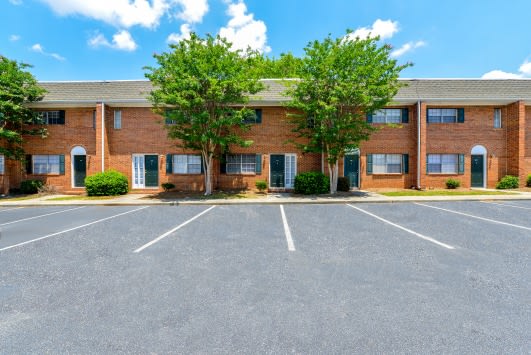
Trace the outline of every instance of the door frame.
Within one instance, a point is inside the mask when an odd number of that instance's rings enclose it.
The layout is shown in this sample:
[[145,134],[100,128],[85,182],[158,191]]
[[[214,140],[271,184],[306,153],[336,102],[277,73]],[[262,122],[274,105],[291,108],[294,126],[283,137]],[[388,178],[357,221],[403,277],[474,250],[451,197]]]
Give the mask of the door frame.
[[70,154],[71,182],[71,187],[74,188],[79,189],[83,189],[86,187],[76,187],[75,184],[75,177],[74,160],[74,156],[79,155],[84,155],[85,157],[85,173],[87,173],[87,165],[88,161],[86,151],[84,147],[82,146],[74,146],[71,150]]
[[[131,167],[132,171],[131,180],[131,188],[134,189],[159,189],[160,177],[160,159],[159,154],[155,153],[133,153],[131,156]],[[157,174],[157,186],[146,187],[145,183],[145,175],[146,171],[145,162],[145,156],[146,156],[149,155],[157,156],[157,169],[158,167]],[[135,173],[134,164],[134,156],[138,156],[143,158],[144,162],[144,175],[143,186],[141,187],[135,187],[134,182]]]
[[472,186],[472,156],[475,155],[482,156],[483,162],[482,182],[482,186],[480,187],[474,187],[477,188],[486,188],[487,176],[487,151],[485,147],[481,145],[476,145],[471,149],[470,158],[470,183],[471,188],[475,188],[473,187]]
[[[295,153],[270,153],[268,156],[269,161],[268,162],[268,184],[270,189],[282,190],[289,189],[293,189],[294,187],[294,183],[293,186],[288,187],[286,183],[286,163],[287,159],[286,158],[287,156],[291,156],[295,158],[295,162],[293,178],[294,179],[297,174],[297,154]],[[275,187],[271,186],[271,156],[273,156],[274,155],[283,155],[284,157],[284,187]]]
[[343,177],[346,177],[345,173],[346,163],[346,156],[349,155],[354,155],[358,157],[358,169],[357,186],[353,188],[354,187],[350,187],[351,191],[353,189],[360,189],[361,177],[360,169],[361,167],[361,157],[359,149],[355,149],[357,150],[352,150],[352,151],[345,154],[343,160]]

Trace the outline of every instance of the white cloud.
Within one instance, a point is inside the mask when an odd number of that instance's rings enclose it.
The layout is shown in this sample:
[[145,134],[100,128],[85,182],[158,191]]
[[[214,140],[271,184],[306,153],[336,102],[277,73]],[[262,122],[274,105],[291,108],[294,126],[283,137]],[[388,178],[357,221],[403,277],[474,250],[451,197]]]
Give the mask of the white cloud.
[[357,36],[361,39],[365,39],[368,37],[373,37],[380,36],[381,39],[391,38],[394,34],[398,32],[399,28],[397,21],[385,20],[378,19],[373,23],[372,27],[362,27],[357,29],[349,35],[349,38],[355,39]]
[[267,53],[271,51],[271,49],[267,44],[267,28],[264,22],[260,20],[254,20],[254,13],[247,13],[247,7],[243,0],[240,0],[236,3],[226,0],[224,1],[228,6],[227,14],[231,17],[226,27],[222,27],[219,31],[219,35],[227,39],[228,41],[233,43],[233,50],[241,49],[245,50],[248,46],[252,49],[257,50],[263,53]]
[[395,57],[393,58],[399,57],[405,54],[406,53],[411,51],[417,48],[425,46],[427,44],[423,41],[419,41],[415,42],[409,42],[405,44],[401,47],[391,52],[391,57]]
[[125,30],[122,30],[113,35],[112,43],[107,40],[103,34],[98,33],[88,40],[88,45],[94,48],[105,47],[120,50],[129,51],[133,51],[137,49],[137,45],[132,37],[129,32]]
[[9,0],[10,3],[14,5],[22,5],[23,1],[22,3],[22,0]]
[[18,41],[22,38],[20,37],[22,36],[18,35],[12,34],[14,35],[10,35],[9,40],[9,41],[14,42]]
[[484,74],[481,78],[484,79],[519,79],[531,77],[531,62],[525,60],[523,64],[519,68],[519,73],[513,73],[507,72],[500,70],[493,70]]
[[49,5],[57,14],[62,16],[73,15],[80,15],[107,23],[122,28],[129,28],[137,25],[149,28],[154,28],[159,25],[160,19],[164,14],[173,13],[175,17],[191,23],[196,23],[201,21],[204,16],[208,11],[208,0],[95,0],[39,0]]
[[30,49],[33,51],[41,54],[47,56],[49,56],[59,61],[64,61],[67,59],[62,56],[56,53],[54,53],[46,52],[41,44],[37,43],[30,47]]
[[180,28],[181,33],[180,34],[176,33],[172,33],[168,36],[167,41],[169,43],[177,43],[184,39],[188,39],[190,37],[191,29],[190,25],[188,24],[182,24]]

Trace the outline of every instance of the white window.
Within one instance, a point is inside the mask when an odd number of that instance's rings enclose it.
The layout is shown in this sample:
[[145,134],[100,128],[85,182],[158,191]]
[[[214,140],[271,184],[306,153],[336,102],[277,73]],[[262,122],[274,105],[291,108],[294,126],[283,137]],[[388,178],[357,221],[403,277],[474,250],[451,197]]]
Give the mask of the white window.
[[296,174],[296,155],[294,154],[286,154],[285,157],[285,187],[288,188],[293,188],[294,186],[294,181]]
[[4,155],[0,155],[0,174],[4,174],[5,170],[5,160]]
[[495,110],[494,108],[494,128],[500,128],[502,127],[501,116],[501,110],[500,108],[496,108]]
[[115,110],[114,113],[114,129],[121,129],[122,127],[122,119],[121,110]]
[[33,170],[33,174],[60,174],[60,155],[33,155],[32,158]]
[[428,109],[428,123],[453,123],[457,122],[458,114],[458,110],[456,109],[430,109],[432,108]]
[[201,155],[173,155],[173,174],[201,174]]
[[256,170],[256,154],[228,154],[226,160],[226,173],[231,174],[254,174]]
[[458,154],[428,154],[427,161],[427,170],[428,174],[438,173],[447,174],[458,174]]
[[65,111],[40,111],[42,112],[38,112],[38,115],[40,119],[41,119],[43,124],[51,125],[55,125],[59,124],[64,125],[65,123]]
[[372,122],[375,123],[401,123],[401,109],[381,109],[383,110],[376,111],[372,117]]
[[402,154],[372,154],[372,160],[373,158],[372,164],[373,174],[400,174],[402,171]]

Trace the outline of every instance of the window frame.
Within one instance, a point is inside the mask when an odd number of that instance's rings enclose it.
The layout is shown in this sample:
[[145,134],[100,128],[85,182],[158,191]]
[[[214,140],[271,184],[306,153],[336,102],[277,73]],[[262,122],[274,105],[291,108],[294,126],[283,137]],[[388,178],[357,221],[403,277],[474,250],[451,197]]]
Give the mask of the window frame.
[[[403,154],[393,153],[377,153],[372,155],[372,175],[399,175],[403,174]],[[396,162],[390,162],[390,157],[397,159],[399,162],[398,167],[399,167],[398,171],[389,171],[389,166],[397,165]],[[379,166],[377,163],[378,159],[383,157],[384,164]],[[378,171],[378,167],[384,167],[383,171]]]
[[0,175],[4,175],[5,173],[5,156],[2,154],[0,154]]
[[[238,153],[236,154],[226,154],[225,159],[225,173],[228,175],[256,175],[256,158],[257,154]],[[239,156],[239,162],[229,162],[230,158],[235,158]],[[231,171],[230,166],[237,166],[239,165],[239,169]],[[246,165],[248,171],[244,171],[243,166]],[[253,167],[252,171],[248,170],[251,165]],[[249,160],[244,162],[244,156]],[[251,158],[253,162],[250,162]]]
[[[198,154],[172,154],[172,174],[181,175],[202,175],[202,156]],[[190,166],[195,166],[199,164],[199,170],[197,171],[190,172]],[[186,165],[179,164],[178,160],[184,157],[186,158]],[[186,168],[184,172],[178,170],[179,166],[183,166]],[[192,157],[193,158],[199,159],[199,163],[195,162],[191,162]]]
[[[456,153],[432,153],[427,154],[426,161],[426,174],[431,175],[456,175],[460,174],[460,154]],[[453,157],[455,160],[451,165],[456,169],[452,170],[444,169],[445,165],[446,167],[450,166],[450,161],[449,163],[448,158],[445,163],[444,159],[444,158]],[[439,157],[438,162],[430,163],[430,157],[432,158]],[[438,166],[440,167],[437,169],[430,169],[430,166]],[[432,171],[437,170],[439,171]]]
[[243,124],[260,124],[262,121],[262,109],[256,108],[251,108],[253,109],[249,109],[249,111],[253,111],[255,113],[253,114],[250,113],[243,118],[242,121]]
[[[61,154],[37,154],[31,156],[32,162],[32,175],[61,175]],[[36,169],[36,158],[42,158],[42,162],[38,163],[42,166],[44,163],[44,156],[46,160],[46,167],[45,172],[39,171],[42,169]],[[50,157],[57,157],[57,171],[52,171],[51,167],[54,167],[55,162],[50,163]]]
[[114,129],[117,130],[122,129],[122,111],[120,110],[114,110]]
[[494,108],[494,113],[493,128],[498,129],[504,128],[502,126],[502,115],[501,108]]
[[[427,111],[427,123],[431,124],[432,123],[447,124],[458,123],[459,119],[459,109],[457,108],[428,108]],[[447,117],[451,117],[448,115],[443,114],[450,110],[453,110],[455,114],[456,115],[452,115],[453,117],[452,121],[445,121],[444,118]],[[438,115],[434,115],[429,113],[434,111],[438,111],[441,113]],[[439,117],[439,119],[434,121],[434,117]]]
[[43,125],[65,125],[65,111],[63,110],[50,110],[48,111],[37,111],[37,114]]
[[[380,124],[398,124],[402,123],[402,109],[400,108],[384,108],[377,111],[372,115],[372,119],[371,123]],[[398,116],[394,115],[389,115],[387,114],[391,112],[398,112]],[[397,118],[396,122],[394,121],[389,120],[388,117],[391,118],[389,117]],[[380,119],[383,117],[383,120]],[[383,112],[383,116],[381,115]]]

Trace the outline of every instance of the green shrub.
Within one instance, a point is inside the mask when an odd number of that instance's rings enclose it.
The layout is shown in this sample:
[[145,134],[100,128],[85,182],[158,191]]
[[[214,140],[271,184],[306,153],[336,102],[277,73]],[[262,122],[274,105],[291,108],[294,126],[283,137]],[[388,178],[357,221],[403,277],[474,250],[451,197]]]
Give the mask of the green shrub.
[[338,177],[337,187],[337,191],[343,191],[347,192],[350,191],[350,186],[349,179],[346,177]]
[[518,177],[509,175],[506,175],[497,183],[496,188],[499,189],[509,189],[518,188],[519,186],[519,181]]
[[460,187],[460,181],[455,179],[454,179],[451,178],[446,181],[446,185],[447,189],[455,189],[459,187]]
[[527,177],[526,181],[526,185],[527,187],[531,187],[531,175],[530,173]]
[[88,196],[110,196],[126,194],[128,191],[128,182],[127,177],[123,174],[114,170],[110,170],[105,172],[99,173],[89,176],[85,178],[85,186]]
[[173,183],[167,182],[166,183],[162,183],[161,186],[164,190],[166,192],[170,191],[171,189],[175,188],[175,185]]
[[330,188],[329,178],[320,172],[307,172],[296,175],[295,179],[294,186],[295,193],[302,194],[319,194],[328,193]]
[[255,183],[256,188],[261,192],[265,191],[267,188],[267,182],[263,180],[257,180]]
[[38,192],[39,188],[42,188],[44,184],[41,180],[33,180],[29,179],[31,180],[26,180],[21,182],[20,188],[20,192],[23,194],[35,194]]

